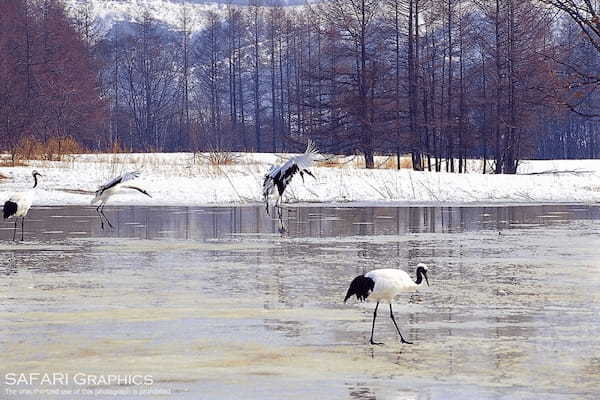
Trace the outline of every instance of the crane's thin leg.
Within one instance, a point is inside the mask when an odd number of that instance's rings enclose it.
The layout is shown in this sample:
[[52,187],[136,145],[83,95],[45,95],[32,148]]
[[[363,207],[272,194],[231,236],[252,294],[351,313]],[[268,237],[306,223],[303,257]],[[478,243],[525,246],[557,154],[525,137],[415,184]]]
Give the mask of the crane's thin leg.
[[100,208],[102,205],[102,203],[100,203],[96,209],[96,211],[99,217],[101,224],[101,229],[104,230],[104,222],[101,214],[100,213]]
[[113,229],[113,226],[108,218],[104,213],[104,208],[105,204],[103,203],[101,208],[100,211],[100,212],[104,218],[111,229]]
[[395,318],[392,309],[392,305],[390,302],[390,316],[392,320],[401,339],[401,343],[408,344],[414,344],[411,342],[409,342],[404,339],[401,333],[395,320]]
[[374,310],[372,325],[371,335],[370,340],[370,344],[373,345],[382,345],[383,343],[373,341],[373,337],[375,322],[377,314],[377,310],[379,305],[379,303],[378,301]]
[[14,242],[16,238],[17,222],[18,217],[15,217],[15,220],[13,234],[13,240]]
[[280,205],[279,204],[279,198],[276,204],[276,205],[276,206],[278,214],[278,218],[280,226],[279,228],[279,232],[282,234],[286,232],[282,218],[282,209]]
[[21,241],[25,240],[24,239],[24,221],[25,217],[23,216],[21,219],[21,233],[22,233],[21,237]]

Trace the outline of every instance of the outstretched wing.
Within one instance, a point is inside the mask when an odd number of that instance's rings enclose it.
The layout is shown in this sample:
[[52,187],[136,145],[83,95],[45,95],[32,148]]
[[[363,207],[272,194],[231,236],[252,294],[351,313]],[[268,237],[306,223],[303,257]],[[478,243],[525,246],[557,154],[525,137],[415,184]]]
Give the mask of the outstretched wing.
[[97,193],[101,194],[103,192],[117,185],[125,182],[139,177],[141,173],[140,171],[131,171],[133,172],[128,172],[121,175],[117,177],[105,184],[99,187]]
[[275,187],[277,187],[278,193],[281,196],[294,175],[299,171],[298,167],[293,159],[290,159],[280,166],[275,168],[272,168],[265,176],[263,183],[263,193],[265,200]]
[[268,197],[272,191],[274,187],[274,182],[272,174],[277,168],[278,167],[272,166],[271,166],[270,170],[265,174],[263,182],[263,199],[268,202]]
[[127,185],[122,186],[125,188],[133,189],[138,191],[147,196],[152,198],[152,196],[145,190],[141,188],[135,186]]
[[314,143],[310,140],[308,140],[307,147],[304,153],[298,156],[291,158],[290,161],[292,161],[297,165],[300,170],[305,170],[313,166],[315,161],[319,158],[319,153]]
[[291,181],[293,176],[299,171],[298,165],[295,163],[291,163],[288,161],[284,166],[280,172],[279,176],[275,180],[278,190],[279,194],[282,195],[284,191],[287,186]]
[[303,173],[306,173],[314,178],[314,175],[307,169],[313,165],[319,154],[313,142],[308,140],[306,151],[301,155],[290,158],[283,164],[277,167],[272,166],[265,176],[263,182],[263,197],[268,211],[268,203],[269,197],[276,187],[280,197],[282,196],[287,186],[290,182],[295,174],[299,172],[304,180]]
[[273,178],[272,173],[278,168],[272,165],[269,171],[265,175],[263,181],[263,201],[265,202],[265,206],[267,214],[269,214],[269,197],[273,191],[275,186],[275,182]]

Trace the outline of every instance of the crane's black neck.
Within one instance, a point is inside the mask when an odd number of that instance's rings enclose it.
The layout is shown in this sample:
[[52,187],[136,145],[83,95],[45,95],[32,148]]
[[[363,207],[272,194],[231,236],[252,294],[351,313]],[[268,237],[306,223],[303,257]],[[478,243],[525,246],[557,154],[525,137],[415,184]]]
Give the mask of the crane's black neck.
[[38,184],[37,175],[34,174],[33,176],[34,178],[34,183],[33,188],[36,188],[37,184]]
[[422,283],[425,273],[425,269],[422,267],[418,267],[416,271],[417,278],[416,278],[415,282],[418,286],[419,285]]

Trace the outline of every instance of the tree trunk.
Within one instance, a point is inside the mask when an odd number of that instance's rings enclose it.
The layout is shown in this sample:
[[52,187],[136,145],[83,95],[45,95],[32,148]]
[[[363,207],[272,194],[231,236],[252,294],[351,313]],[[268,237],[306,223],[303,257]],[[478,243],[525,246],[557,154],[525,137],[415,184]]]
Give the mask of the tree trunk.
[[447,4],[448,6],[448,14],[447,19],[448,29],[447,33],[448,37],[448,84],[447,91],[448,89],[447,104],[447,150],[446,154],[447,162],[447,171],[454,172],[454,151],[453,147],[454,143],[454,123],[452,109],[452,104],[453,94],[452,90],[453,68],[453,60],[452,62],[453,54],[452,29],[452,0],[448,0]]

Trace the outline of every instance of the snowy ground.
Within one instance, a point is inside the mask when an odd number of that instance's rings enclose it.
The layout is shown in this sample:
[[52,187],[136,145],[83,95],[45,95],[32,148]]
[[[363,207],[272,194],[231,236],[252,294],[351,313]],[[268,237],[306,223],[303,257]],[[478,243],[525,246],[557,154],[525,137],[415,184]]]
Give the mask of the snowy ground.
[[[0,171],[7,179],[0,180],[0,201],[4,202],[14,191],[30,190],[32,182],[31,171],[36,168],[44,177],[37,192],[35,205],[70,205],[89,204],[94,190],[101,184],[126,171],[141,170],[143,175],[134,183],[150,192],[153,198],[148,198],[136,192],[122,194],[111,199],[112,204],[169,205],[239,205],[260,203],[262,177],[271,164],[280,162],[290,155],[260,154],[238,154],[233,164],[222,166],[211,165],[202,154],[195,161],[191,153],[172,153],[168,154],[109,154],[75,155],[63,162],[31,161],[24,167],[1,167]],[[483,175],[479,173],[458,174],[417,172],[407,169],[400,170],[384,169],[368,170],[354,167],[351,158],[339,159],[335,167],[315,167],[313,171],[317,179],[307,178],[304,184],[299,176],[294,178],[286,193],[285,200],[289,203],[336,203],[426,204],[449,203],[455,204],[508,203],[600,202],[600,161],[590,160],[548,161],[523,161],[518,175]],[[536,174],[543,171],[552,173]]]

